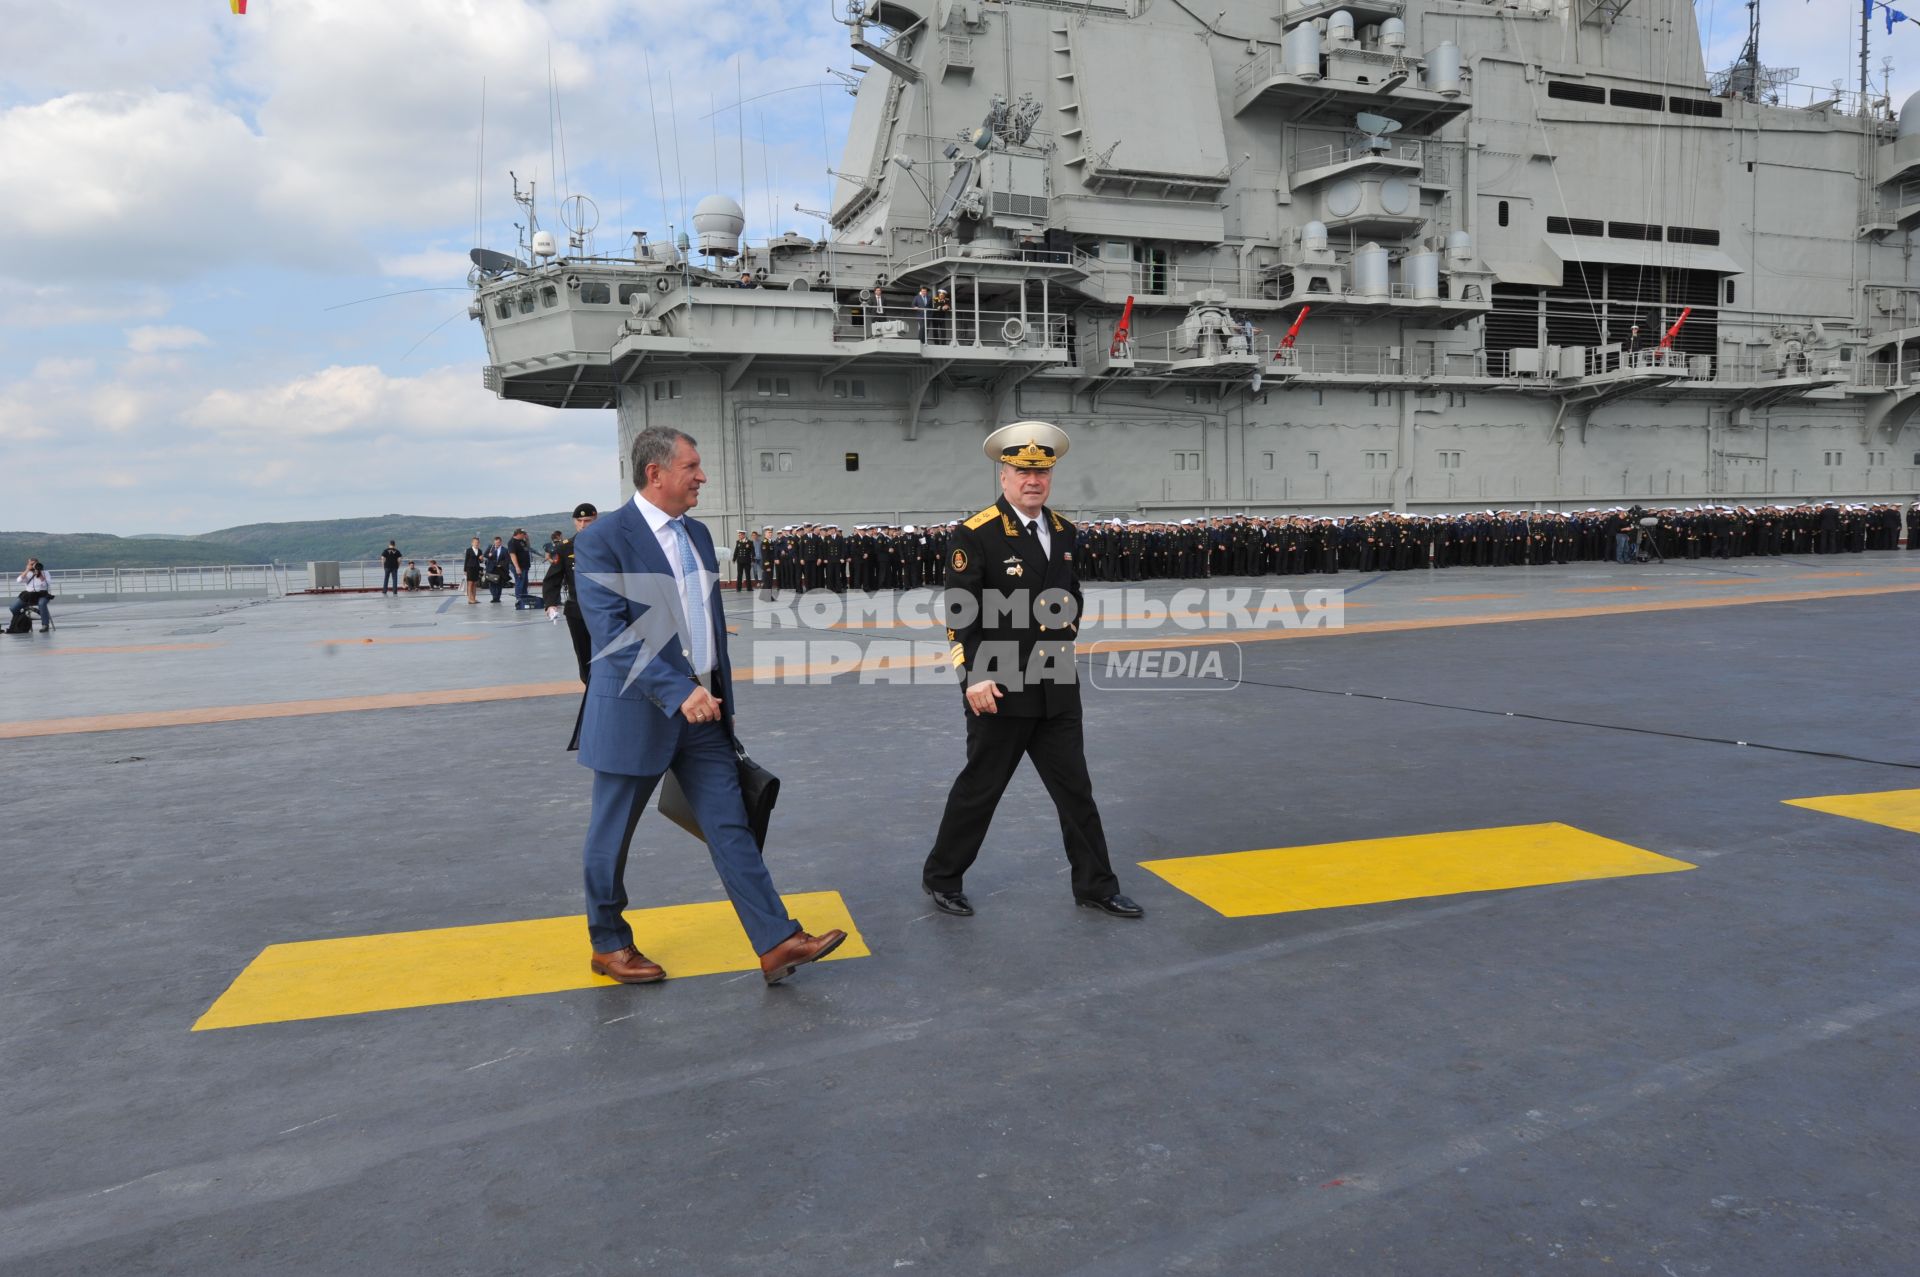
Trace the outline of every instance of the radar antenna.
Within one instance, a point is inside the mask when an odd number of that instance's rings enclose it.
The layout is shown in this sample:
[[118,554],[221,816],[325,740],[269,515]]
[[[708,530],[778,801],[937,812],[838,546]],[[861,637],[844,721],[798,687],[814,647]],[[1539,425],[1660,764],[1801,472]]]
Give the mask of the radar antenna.
[[1401,130],[1404,125],[1400,121],[1370,112],[1360,112],[1354,117],[1355,128],[1366,137],[1366,149],[1372,154],[1383,154],[1389,149],[1388,136]]
[[597,226],[599,218],[597,206],[589,197],[581,194],[574,194],[562,201],[559,212],[561,220],[569,233],[569,246],[576,253],[584,252],[587,238]]
[[1759,103],[1778,103],[1780,89],[1794,82],[1800,74],[1800,68],[1767,67],[1760,61],[1760,9],[1758,0],[1748,0],[1749,22],[1748,38],[1741,52],[1727,69],[1712,74],[1709,78],[1710,88],[1715,95]]

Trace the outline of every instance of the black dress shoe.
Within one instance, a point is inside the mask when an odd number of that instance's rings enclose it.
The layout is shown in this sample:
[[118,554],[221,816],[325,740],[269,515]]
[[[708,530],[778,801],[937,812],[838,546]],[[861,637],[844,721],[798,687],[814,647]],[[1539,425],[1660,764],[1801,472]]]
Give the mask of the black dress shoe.
[[1144,917],[1144,909],[1122,893],[1103,898],[1076,898],[1076,905],[1096,909],[1115,917],[1134,919]]
[[923,888],[931,898],[938,911],[956,916],[972,916],[975,912],[963,892],[946,893],[938,891],[923,884]]

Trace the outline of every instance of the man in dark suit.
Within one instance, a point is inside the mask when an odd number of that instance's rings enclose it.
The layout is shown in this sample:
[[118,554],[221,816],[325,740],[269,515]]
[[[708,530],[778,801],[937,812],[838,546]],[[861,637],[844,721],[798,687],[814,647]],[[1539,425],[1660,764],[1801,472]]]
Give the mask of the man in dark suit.
[[492,602],[496,604],[501,601],[501,593],[510,572],[510,555],[499,536],[495,536],[484,553],[485,570]]
[[663,980],[665,972],[637,949],[626,918],[625,868],[633,831],[662,774],[672,769],[704,833],[716,869],[770,985],[835,949],[846,937],[838,929],[814,938],[786,913],[751,830],[740,791],[732,728],[732,687],[717,560],[708,529],[687,516],[706,480],[693,439],[677,430],[648,429],[635,436],[631,458],[636,497],[584,528],[574,540],[574,566],[580,606],[596,651],[580,726],[579,761],[595,771],[591,815],[583,854],[592,970],[626,984]]
[[943,818],[923,870],[923,886],[941,912],[967,917],[974,912],[962,889],[964,875],[976,859],[1001,796],[1023,756],[1030,759],[1056,805],[1071,870],[1075,903],[1118,917],[1141,918],[1143,909],[1119,891],[1085,761],[1081,703],[1073,651],[1083,599],[1074,560],[1076,528],[1045,507],[1055,463],[1069,448],[1066,433],[1046,422],[1019,422],[996,431],[986,441],[987,456],[999,462],[1002,497],[957,527],[947,553],[947,602],[952,662],[961,680],[967,714],[966,764],[950,790]]

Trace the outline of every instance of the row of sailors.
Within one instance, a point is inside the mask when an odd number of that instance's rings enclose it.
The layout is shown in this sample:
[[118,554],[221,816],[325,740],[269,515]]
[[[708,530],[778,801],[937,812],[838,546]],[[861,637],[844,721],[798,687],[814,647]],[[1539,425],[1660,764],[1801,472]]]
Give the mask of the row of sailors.
[[[1424,567],[1537,565],[1600,560],[1626,561],[1637,554],[1688,559],[1897,550],[1904,524],[1909,549],[1920,548],[1920,501],[1907,508],[1890,503],[1587,509],[1571,512],[1491,510],[1435,516],[1381,511],[1362,516],[1237,516],[1171,521],[1109,520],[1081,524],[1078,535],[1081,580],[1110,581],[1404,570]],[[860,526],[848,533],[833,525],[799,525],[741,535],[734,548],[737,588],[890,590],[942,585],[950,525]]]

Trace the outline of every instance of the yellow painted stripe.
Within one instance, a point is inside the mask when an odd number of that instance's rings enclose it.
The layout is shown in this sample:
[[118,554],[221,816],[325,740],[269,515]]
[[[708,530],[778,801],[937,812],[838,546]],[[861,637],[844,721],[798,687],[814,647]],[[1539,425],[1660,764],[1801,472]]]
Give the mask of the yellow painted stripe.
[[[192,1028],[196,1031],[549,993],[616,984],[589,969],[590,948],[583,917],[572,916],[271,945],[253,960]],[[759,962],[730,904],[723,901],[629,911],[637,945],[674,978],[759,969]],[[844,928],[849,937],[826,961],[871,955],[837,891],[784,896],[788,911],[811,933]]]
[[1695,866],[1555,822],[1148,861],[1143,866],[1226,917],[1244,917],[1585,880],[1682,871]]
[[1920,833],[1920,789],[1911,789],[1784,800],[1790,805],[1878,824],[1908,832]]

